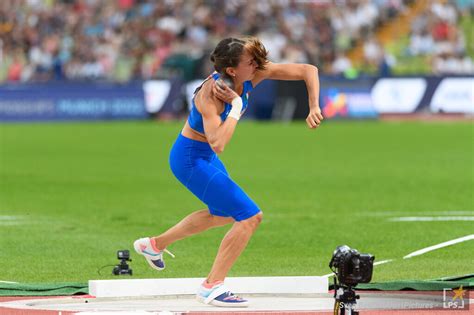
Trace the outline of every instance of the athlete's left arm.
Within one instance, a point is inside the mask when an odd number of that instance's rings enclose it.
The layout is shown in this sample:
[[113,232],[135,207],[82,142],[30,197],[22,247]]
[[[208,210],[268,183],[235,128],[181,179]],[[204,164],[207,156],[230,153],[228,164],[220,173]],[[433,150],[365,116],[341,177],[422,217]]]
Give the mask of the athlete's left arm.
[[305,81],[308,93],[309,113],[306,121],[309,128],[313,129],[318,127],[323,119],[319,104],[319,91],[320,87],[317,67],[309,64],[281,64],[268,62],[265,66],[265,69],[257,71],[252,81],[254,87],[264,79],[283,80],[303,80]]

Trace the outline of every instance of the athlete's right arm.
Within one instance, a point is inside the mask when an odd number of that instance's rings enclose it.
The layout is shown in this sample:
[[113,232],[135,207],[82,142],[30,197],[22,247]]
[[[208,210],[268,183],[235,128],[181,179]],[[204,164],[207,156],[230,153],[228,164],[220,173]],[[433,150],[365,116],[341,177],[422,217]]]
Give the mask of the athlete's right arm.
[[209,144],[215,153],[220,154],[232,137],[239,119],[234,118],[229,115],[226,120],[222,123],[219,112],[222,102],[214,97],[203,97],[202,100],[205,106],[200,106],[201,113],[203,118],[204,131]]

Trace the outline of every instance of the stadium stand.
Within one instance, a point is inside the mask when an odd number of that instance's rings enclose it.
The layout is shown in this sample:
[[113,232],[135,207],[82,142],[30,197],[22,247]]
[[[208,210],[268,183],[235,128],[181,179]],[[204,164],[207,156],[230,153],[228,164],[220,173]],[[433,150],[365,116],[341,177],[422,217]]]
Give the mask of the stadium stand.
[[[357,59],[347,57],[362,46],[364,59],[360,70],[385,64],[394,65],[395,59],[384,52],[384,45],[375,35],[397,18],[405,15],[417,2],[412,0],[322,0],[306,1],[272,0],[249,1],[241,0],[166,0],[162,1],[132,0],[103,1],[97,0],[27,0],[23,1],[5,0],[0,2],[0,82],[20,82],[58,80],[101,80],[124,82],[134,79],[166,78],[178,73],[185,81],[205,76],[210,70],[209,53],[220,38],[245,34],[259,36],[271,52],[270,59],[279,62],[305,62],[318,65],[323,73],[341,74],[357,64]],[[411,18],[411,28],[407,28],[410,38],[403,56],[429,55],[431,59],[431,71],[436,74],[470,73],[474,71],[472,56],[466,55],[466,39],[460,27],[460,16],[470,14],[473,4],[468,2],[435,0]]]

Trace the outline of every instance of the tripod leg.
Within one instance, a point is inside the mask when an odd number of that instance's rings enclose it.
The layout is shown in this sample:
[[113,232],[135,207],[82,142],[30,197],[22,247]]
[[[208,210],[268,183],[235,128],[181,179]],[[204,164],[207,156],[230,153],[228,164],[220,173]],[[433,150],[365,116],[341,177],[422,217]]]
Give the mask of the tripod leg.
[[[353,308],[348,308],[347,313],[347,315],[359,315],[359,312],[352,309]],[[344,312],[345,308],[341,310],[341,315],[344,315]]]

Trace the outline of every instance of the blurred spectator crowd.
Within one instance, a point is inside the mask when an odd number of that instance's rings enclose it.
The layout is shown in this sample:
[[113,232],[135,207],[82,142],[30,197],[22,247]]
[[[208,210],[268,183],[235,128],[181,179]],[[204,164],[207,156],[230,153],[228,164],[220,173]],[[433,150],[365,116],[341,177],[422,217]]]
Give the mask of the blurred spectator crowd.
[[[32,0],[1,0],[0,5],[0,81],[93,80],[124,82],[134,79],[145,79],[171,76],[178,73],[186,80],[205,77],[212,69],[208,56],[219,40],[230,36],[253,35],[259,37],[270,52],[270,60],[277,62],[303,62],[317,65],[324,72],[336,74],[351,65],[345,54],[360,40],[364,40],[382,24],[402,13],[414,0],[236,0]],[[465,52],[465,40],[457,28],[458,10],[453,5],[434,2],[430,12],[419,16],[413,23],[409,53],[414,55],[429,54],[436,56],[433,69],[436,73],[457,72],[448,58],[463,60]]]
[[460,14],[470,14],[469,6],[473,7],[473,2],[465,1],[443,1],[437,0],[432,2],[428,9],[414,19],[411,26],[410,43],[408,49],[408,53],[414,56],[424,55],[425,56],[431,56],[432,69],[435,74],[474,74],[474,64],[472,59],[466,54],[467,46],[465,35],[459,25]]

